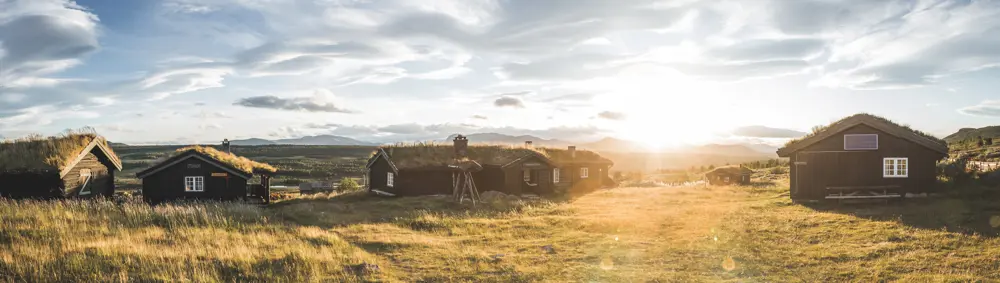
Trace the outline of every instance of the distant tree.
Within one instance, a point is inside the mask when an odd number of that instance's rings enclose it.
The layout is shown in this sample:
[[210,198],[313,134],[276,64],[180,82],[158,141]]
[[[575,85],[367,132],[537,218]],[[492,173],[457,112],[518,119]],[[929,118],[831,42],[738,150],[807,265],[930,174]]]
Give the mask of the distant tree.
[[977,146],[979,147],[983,147],[985,143],[983,137],[981,136],[979,136],[977,142]]
[[984,144],[987,145],[993,145],[993,138],[991,137],[992,138],[987,138],[984,140]]
[[715,166],[713,165],[709,165],[707,169],[707,170],[711,170],[715,169]]

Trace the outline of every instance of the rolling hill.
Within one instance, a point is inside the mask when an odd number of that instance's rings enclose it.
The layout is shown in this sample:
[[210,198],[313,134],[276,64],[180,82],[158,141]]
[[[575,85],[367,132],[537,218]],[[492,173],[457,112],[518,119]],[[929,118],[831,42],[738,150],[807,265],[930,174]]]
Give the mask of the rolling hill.
[[319,135],[317,136],[307,136],[298,138],[286,139],[271,140],[256,138],[237,140],[232,140],[230,144],[234,145],[248,146],[259,145],[378,145],[375,143],[367,142],[341,136],[329,135]]
[[[570,142],[554,139],[544,139],[536,136],[526,135],[515,136],[496,133],[473,133],[475,134],[464,135],[469,139],[471,143],[477,143],[496,144],[523,145],[525,141],[532,141],[533,145],[537,146],[554,147],[563,147],[573,144]],[[458,134],[454,134],[447,137],[444,141],[452,141]]]
[[984,138],[1000,138],[1000,126],[987,126],[989,127],[977,128],[963,128],[952,134],[943,139],[949,143],[961,142],[961,141],[982,136]]

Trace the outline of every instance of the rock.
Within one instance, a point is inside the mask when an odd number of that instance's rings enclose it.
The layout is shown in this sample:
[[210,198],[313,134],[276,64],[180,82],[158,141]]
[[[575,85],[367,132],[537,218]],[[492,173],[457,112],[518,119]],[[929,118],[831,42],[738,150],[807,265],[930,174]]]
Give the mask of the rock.
[[509,202],[513,202],[520,201],[521,199],[521,198],[515,195],[507,195],[505,198],[505,200]]
[[365,263],[360,263],[362,264],[353,265],[345,267],[348,271],[353,273],[357,275],[364,275],[376,273],[379,271],[379,266],[375,264]]
[[504,199],[508,196],[507,195],[501,192],[493,191],[488,191],[480,194],[480,200],[484,202],[491,202]]
[[491,258],[495,261],[501,261],[505,255],[506,254],[494,254],[496,255],[491,255]]
[[553,246],[551,245],[546,245],[541,247],[543,251],[544,251],[550,254],[555,254],[556,252]]

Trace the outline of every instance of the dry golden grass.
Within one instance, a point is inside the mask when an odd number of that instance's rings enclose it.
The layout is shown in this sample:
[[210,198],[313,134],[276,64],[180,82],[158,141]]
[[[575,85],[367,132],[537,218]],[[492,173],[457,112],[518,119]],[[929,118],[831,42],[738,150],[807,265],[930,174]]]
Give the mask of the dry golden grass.
[[209,156],[233,167],[247,173],[260,172],[268,172],[273,173],[277,171],[276,168],[268,164],[251,160],[247,158],[235,155],[231,153],[221,151],[211,147],[199,146],[191,146],[177,149],[177,154],[181,154],[190,151],[195,151]]
[[[107,147],[107,141],[102,137],[94,133],[86,133],[68,132],[62,135],[50,137],[33,136],[17,139],[0,141],[0,171],[11,170],[62,170],[71,160],[79,155],[93,140],[98,139]],[[111,151],[111,158],[117,158]]]
[[811,132],[802,137],[790,140],[786,142],[785,146],[807,139],[814,136],[847,120],[861,116],[871,119],[877,120],[885,123],[903,128],[923,137],[947,147],[947,142],[935,136],[919,130],[913,129],[907,125],[903,125],[884,117],[867,113],[858,113],[839,120],[828,125],[823,125],[814,127]]
[[[107,202],[0,202],[0,280],[25,281],[266,281],[270,282],[363,281],[408,282],[829,282],[857,281],[940,282],[1000,280],[1000,241],[991,220],[1000,226],[1000,216],[990,217],[1000,207],[989,202],[952,199],[908,200],[902,203],[831,206],[804,206],[788,201],[786,180],[778,180],[777,184],[748,187],[625,188],[599,191],[568,202],[497,202],[473,207],[451,203],[447,197],[378,198],[357,194],[322,194],[282,201],[263,209],[238,204],[176,204],[152,208],[135,202],[120,206]],[[349,267],[362,263],[378,264],[379,270],[370,274],[358,273]]]

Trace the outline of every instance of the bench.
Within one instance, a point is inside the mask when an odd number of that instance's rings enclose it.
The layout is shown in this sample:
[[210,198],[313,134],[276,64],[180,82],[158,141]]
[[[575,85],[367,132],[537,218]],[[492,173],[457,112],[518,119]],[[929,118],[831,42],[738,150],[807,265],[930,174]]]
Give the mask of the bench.
[[828,193],[825,199],[835,199],[839,200],[848,199],[879,199],[902,198],[903,194],[898,191],[902,188],[897,185],[889,185],[887,186],[856,186],[834,187],[825,187]]

